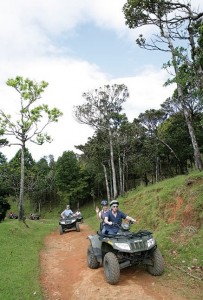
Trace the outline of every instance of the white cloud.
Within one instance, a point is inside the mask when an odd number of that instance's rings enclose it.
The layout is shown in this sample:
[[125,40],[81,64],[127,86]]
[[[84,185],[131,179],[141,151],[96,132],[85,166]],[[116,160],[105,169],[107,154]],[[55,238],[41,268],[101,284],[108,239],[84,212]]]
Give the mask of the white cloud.
[[[76,26],[87,23],[93,23],[97,26],[106,29],[114,31],[117,36],[124,38],[129,38],[134,42],[136,34],[134,30],[129,30],[125,24],[124,16],[122,10],[125,0],[77,0],[73,1],[61,0],[51,0],[47,1],[35,0],[20,0],[16,1],[10,0],[0,2],[0,38],[1,42],[0,55],[1,59],[8,59],[11,61],[16,59],[21,60],[23,54],[23,60],[38,56],[51,55],[63,55],[63,48],[58,48],[55,43],[56,38],[60,40],[63,36],[67,36],[77,35]],[[67,54],[68,44],[65,49]]]
[[152,67],[148,67],[148,68],[144,70],[138,75],[132,78],[126,78],[123,80],[129,88],[130,97],[129,101],[126,102],[124,106],[125,110],[126,110],[129,121],[131,121],[135,118],[137,118],[139,114],[144,112],[149,109],[160,109],[160,104],[164,102],[173,92],[175,86],[164,87],[163,85],[166,80],[168,75],[165,71],[156,69]]

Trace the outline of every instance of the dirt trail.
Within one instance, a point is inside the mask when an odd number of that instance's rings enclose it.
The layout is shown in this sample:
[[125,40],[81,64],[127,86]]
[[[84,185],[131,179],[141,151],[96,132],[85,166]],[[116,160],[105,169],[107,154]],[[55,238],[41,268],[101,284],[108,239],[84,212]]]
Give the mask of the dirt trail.
[[116,286],[110,285],[104,280],[103,268],[92,270],[87,267],[86,258],[86,251],[89,244],[88,235],[93,233],[85,223],[80,225],[81,232],[72,231],[59,235],[58,229],[46,238],[45,243],[45,247],[40,256],[41,270],[41,282],[46,300],[76,300],[80,299],[87,300],[124,300],[182,300],[186,299],[176,295],[176,291],[170,287],[162,286],[158,278],[152,276],[145,271],[134,267],[130,267],[122,270],[120,280]]

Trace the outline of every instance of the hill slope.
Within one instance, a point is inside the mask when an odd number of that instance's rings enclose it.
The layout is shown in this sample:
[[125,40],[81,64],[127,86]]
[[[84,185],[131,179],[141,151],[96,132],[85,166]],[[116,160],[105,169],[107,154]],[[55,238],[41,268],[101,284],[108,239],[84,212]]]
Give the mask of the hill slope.
[[[158,245],[164,257],[166,264],[166,270],[163,277],[165,281],[169,279],[173,280],[181,276],[182,292],[187,293],[187,289],[194,290],[197,295],[192,299],[201,299],[201,292],[203,277],[203,228],[202,224],[203,218],[203,173],[199,172],[195,172],[188,175],[178,176],[174,178],[163,181],[148,187],[140,187],[131,191],[123,198],[119,199],[120,205],[120,209],[129,215],[136,218],[138,222],[132,226],[132,230],[136,231],[140,229],[147,229],[152,231],[157,240]],[[88,223],[96,230],[98,230],[98,223],[93,206],[89,206],[83,209],[84,216]]]

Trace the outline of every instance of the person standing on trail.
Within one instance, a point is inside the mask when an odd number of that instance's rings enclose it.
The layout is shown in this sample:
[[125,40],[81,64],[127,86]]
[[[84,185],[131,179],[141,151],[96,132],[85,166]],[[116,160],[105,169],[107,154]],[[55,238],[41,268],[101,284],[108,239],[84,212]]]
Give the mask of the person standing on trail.
[[106,230],[105,228],[105,224],[104,222],[105,216],[106,216],[108,211],[109,211],[108,205],[108,201],[107,200],[103,200],[102,199],[101,204],[102,207],[101,212],[97,206],[96,208],[96,212],[98,219],[99,217],[100,223],[100,230],[102,235],[104,235]]
[[[119,202],[116,200],[112,200],[110,203],[110,208],[111,208],[106,215],[104,221],[106,230],[108,233],[106,234],[115,234],[117,233],[122,222],[122,219],[126,219],[135,223],[137,221],[131,217],[126,215],[126,214],[119,210],[118,205],[119,207]],[[120,226],[117,226],[115,225],[117,224]]]
[[68,217],[69,215],[73,214],[72,210],[70,209],[70,205],[67,205],[65,210],[61,213],[61,218],[63,218],[63,219]]

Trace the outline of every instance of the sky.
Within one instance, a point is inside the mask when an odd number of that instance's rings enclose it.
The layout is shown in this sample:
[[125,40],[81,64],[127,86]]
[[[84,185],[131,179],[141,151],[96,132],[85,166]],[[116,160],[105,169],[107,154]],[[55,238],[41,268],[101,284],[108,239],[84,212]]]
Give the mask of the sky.
[[[168,73],[162,69],[162,64],[168,60],[166,54],[141,49],[134,43],[141,30],[129,29],[126,25],[122,9],[127,0],[5,0],[0,0],[0,104],[0,108],[6,113],[15,117],[18,113],[19,95],[14,89],[6,85],[6,80],[20,76],[39,82],[43,80],[50,84],[36,104],[48,104],[50,108],[57,107],[64,113],[58,122],[50,125],[46,130],[51,136],[53,141],[40,146],[28,142],[27,147],[36,161],[45,156],[53,155],[56,161],[65,151],[72,151],[77,152],[75,145],[85,144],[95,131],[88,126],[78,123],[73,114],[73,107],[84,103],[83,93],[108,84],[125,84],[128,88],[130,96],[123,106],[125,112],[130,122],[148,109],[159,109],[161,104],[172,94],[174,87],[163,87],[164,82],[169,78]],[[0,148],[0,150],[9,161],[20,148],[16,146]],[[144,27],[141,32],[149,37],[153,32],[151,28]],[[195,6],[202,5],[200,0],[191,1]]]

